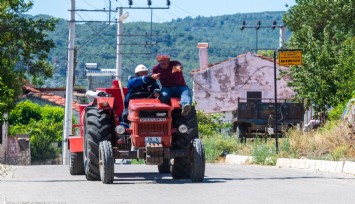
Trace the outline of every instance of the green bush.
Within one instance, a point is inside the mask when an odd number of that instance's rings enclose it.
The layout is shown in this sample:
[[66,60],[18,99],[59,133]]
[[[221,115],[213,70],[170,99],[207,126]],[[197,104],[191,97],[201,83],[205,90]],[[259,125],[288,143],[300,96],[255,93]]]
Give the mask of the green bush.
[[56,152],[61,152],[60,149],[56,149],[51,146],[51,143],[62,142],[63,128],[64,108],[52,106],[47,105],[43,107],[29,101],[25,101],[17,104],[14,110],[10,112],[9,117],[9,123],[10,127],[9,129],[10,135],[23,134],[30,134],[31,150],[31,156],[33,161],[39,161],[54,158],[56,157]]
[[335,108],[328,112],[328,115],[330,120],[338,120],[340,119],[345,107],[345,105],[343,104],[338,104]]
[[12,110],[9,115],[9,124],[11,125],[15,124],[28,125],[31,119],[38,120],[42,119],[41,118],[41,106],[32,102],[28,100],[21,102],[16,105],[15,109]]
[[204,111],[198,110],[196,112],[198,120],[198,124],[199,132],[201,135],[209,136],[210,135],[214,135],[220,132],[222,128],[223,129],[226,129],[231,127],[232,126],[231,123],[223,123],[222,120],[222,115],[220,114],[206,114]]
[[239,142],[238,142],[236,137],[232,136],[219,134],[215,134],[215,135],[207,137],[202,137],[203,142],[205,147],[205,152],[206,160],[209,162],[213,162],[217,161],[221,154],[225,152],[232,153],[237,151],[239,146]]

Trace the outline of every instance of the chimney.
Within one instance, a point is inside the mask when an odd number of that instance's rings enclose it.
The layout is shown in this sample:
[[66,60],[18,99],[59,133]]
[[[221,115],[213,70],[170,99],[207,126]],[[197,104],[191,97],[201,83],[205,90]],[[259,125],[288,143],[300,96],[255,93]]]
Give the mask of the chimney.
[[208,68],[208,43],[198,43],[197,47],[199,48],[199,52],[200,66],[200,70],[204,70]]

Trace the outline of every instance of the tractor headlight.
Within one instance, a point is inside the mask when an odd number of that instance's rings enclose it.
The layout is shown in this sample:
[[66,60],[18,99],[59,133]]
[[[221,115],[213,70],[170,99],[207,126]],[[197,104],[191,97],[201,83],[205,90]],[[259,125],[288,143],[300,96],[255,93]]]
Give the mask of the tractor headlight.
[[183,124],[178,127],[178,131],[181,133],[186,133],[188,131],[188,127],[184,124]]
[[127,129],[122,125],[117,125],[119,126],[116,126],[115,131],[117,134],[121,134],[120,135],[125,133],[125,129]]

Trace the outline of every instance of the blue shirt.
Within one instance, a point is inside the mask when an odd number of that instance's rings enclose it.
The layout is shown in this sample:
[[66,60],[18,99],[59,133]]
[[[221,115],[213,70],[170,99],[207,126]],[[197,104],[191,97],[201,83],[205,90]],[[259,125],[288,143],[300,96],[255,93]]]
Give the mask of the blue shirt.
[[155,79],[151,78],[151,75],[148,75],[144,76],[133,76],[129,77],[127,86],[128,90],[128,92],[125,98],[124,104],[126,109],[128,106],[129,98],[132,94],[140,92],[149,92],[154,93],[152,92],[156,89],[160,89],[160,88]]

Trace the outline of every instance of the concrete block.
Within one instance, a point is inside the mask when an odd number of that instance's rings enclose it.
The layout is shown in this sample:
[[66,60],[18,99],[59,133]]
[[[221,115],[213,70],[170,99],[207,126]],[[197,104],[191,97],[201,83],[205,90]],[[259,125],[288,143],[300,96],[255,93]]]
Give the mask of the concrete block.
[[320,170],[321,169],[322,161],[323,160],[313,160],[315,161],[314,170]]
[[291,166],[292,159],[284,158],[278,158],[277,161],[276,165],[277,167],[286,168],[290,168]]
[[276,167],[283,167],[283,164],[285,159],[283,158],[278,158],[276,162]]
[[344,162],[342,161],[324,161],[325,166],[325,170],[326,172],[337,173],[341,173],[343,168]]
[[304,169],[305,167],[305,160],[303,159],[293,159],[291,163],[291,168],[295,168]]
[[337,163],[335,172],[338,173],[342,173],[343,171],[344,166],[345,162],[346,161],[341,161],[337,162]]
[[309,165],[308,169],[312,170],[316,170],[316,166],[317,160],[308,160],[309,162],[308,161]]
[[355,162],[345,161],[343,169],[343,173],[351,174],[355,175]]
[[252,156],[248,156],[236,155],[229,154],[227,155],[226,156],[225,162],[231,164],[249,164],[252,160]]
[[234,155],[230,154],[227,154],[226,157],[225,162],[229,164],[232,164],[233,163]]

